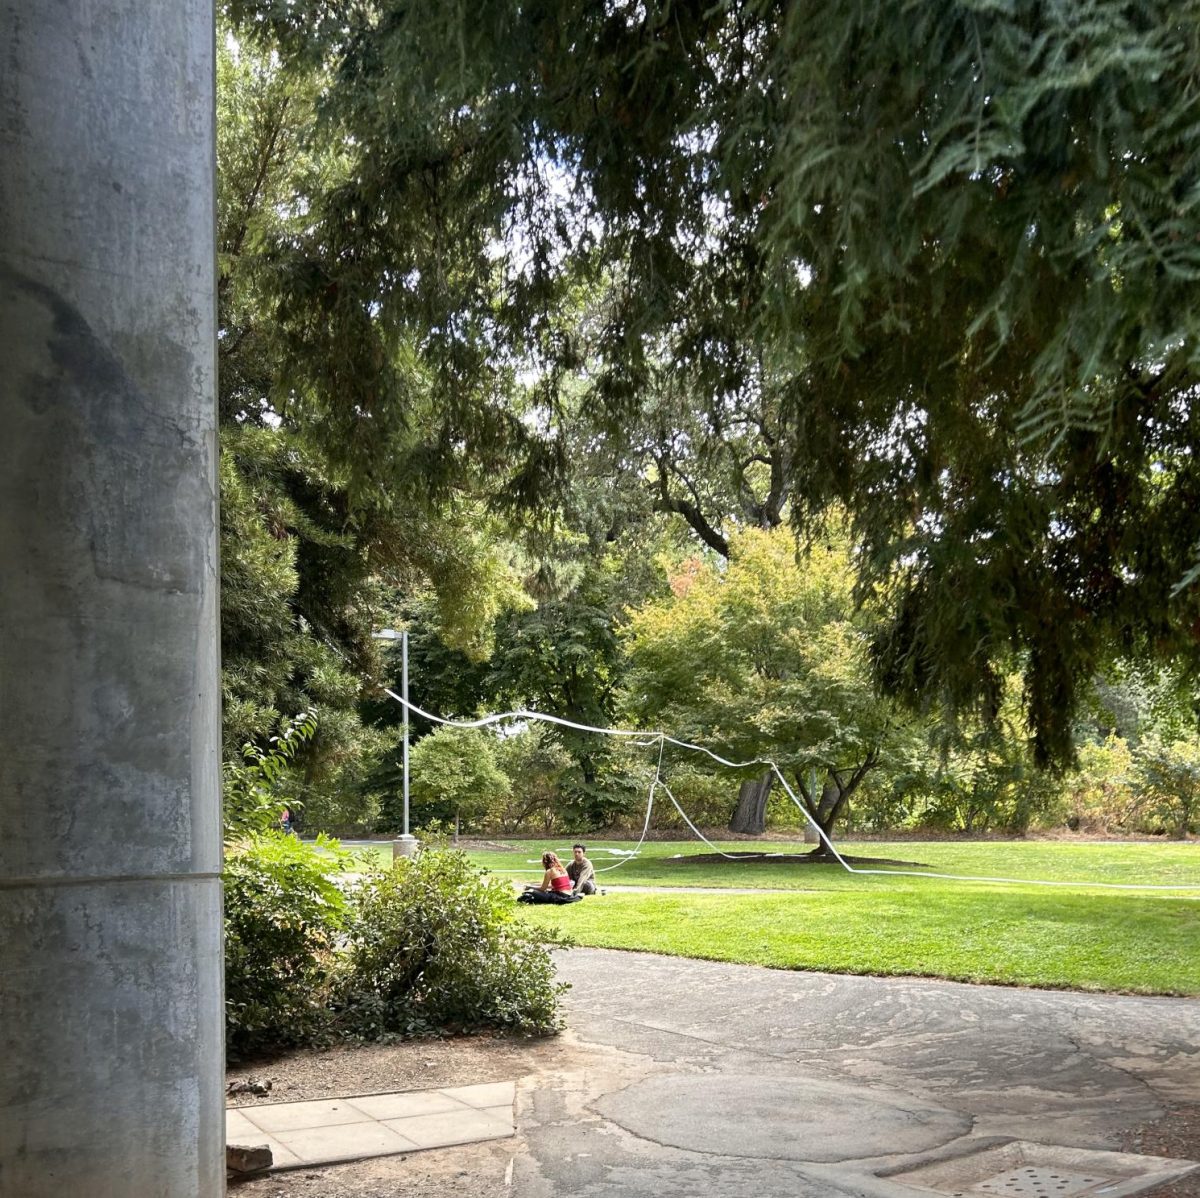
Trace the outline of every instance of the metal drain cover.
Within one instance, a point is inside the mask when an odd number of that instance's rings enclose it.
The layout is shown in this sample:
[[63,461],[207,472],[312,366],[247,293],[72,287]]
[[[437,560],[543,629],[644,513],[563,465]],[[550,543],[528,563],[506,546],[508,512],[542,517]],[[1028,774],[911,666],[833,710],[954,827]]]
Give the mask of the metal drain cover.
[[1111,1176],[1075,1173],[1046,1166],[1023,1166],[997,1174],[972,1186],[970,1192],[985,1194],[1000,1194],[1041,1198],[1053,1198],[1056,1194],[1066,1198],[1095,1194],[1097,1186],[1107,1185],[1116,1180]]
[[1125,1198],[1158,1186],[1199,1168],[1195,1162],[1016,1141],[998,1144],[993,1141],[984,1146],[968,1147],[954,1156],[881,1171],[877,1176],[885,1176],[912,1188],[954,1198],[976,1198],[981,1195],[1001,1195],[1022,1198]]

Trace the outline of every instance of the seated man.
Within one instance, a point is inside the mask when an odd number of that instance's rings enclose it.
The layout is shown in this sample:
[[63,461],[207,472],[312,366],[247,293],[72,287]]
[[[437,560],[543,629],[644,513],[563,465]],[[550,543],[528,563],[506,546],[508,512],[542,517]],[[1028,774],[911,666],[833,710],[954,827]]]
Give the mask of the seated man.
[[577,843],[573,847],[573,861],[565,868],[572,884],[572,893],[580,895],[592,895],[596,894],[595,873],[593,865],[586,857],[586,846]]

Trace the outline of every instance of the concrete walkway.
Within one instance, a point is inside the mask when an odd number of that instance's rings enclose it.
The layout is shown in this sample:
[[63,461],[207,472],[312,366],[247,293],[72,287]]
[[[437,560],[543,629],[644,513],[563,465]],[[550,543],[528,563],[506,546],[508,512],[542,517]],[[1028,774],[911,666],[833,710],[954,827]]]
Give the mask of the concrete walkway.
[[1123,997],[781,971],[582,948],[559,955],[560,976],[571,982],[570,1040],[586,1057],[564,1050],[564,1072],[524,1079],[517,1089],[518,1156],[511,1191],[520,1198],[587,1192],[590,1198],[745,1198],[911,1197],[994,1193],[1116,1197],[1152,1191],[1190,1168],[1187,1164],[1119,1153],[1122,1132],[1161,1117],[1166,1103],[1200,1103],[1200,1003],[1188,1000]]
[[260,1104],[226,1110],[226,1144],[251,1146],[264,1144],[271,1149],[274,1169],[285,1169],[398,1154],[513,1136],[514,1083],[510,1081],[440,1089],[351,1096],[325,1100]]

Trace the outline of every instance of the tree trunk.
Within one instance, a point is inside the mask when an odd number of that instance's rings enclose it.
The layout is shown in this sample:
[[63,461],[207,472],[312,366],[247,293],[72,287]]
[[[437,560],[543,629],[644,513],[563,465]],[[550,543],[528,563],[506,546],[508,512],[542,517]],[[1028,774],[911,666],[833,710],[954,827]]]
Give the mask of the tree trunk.
[[455,815],[453,839],[453,843],[456,847],[459,841],[460,825],[460,816],[458,811],[456,810]]
[[832,770],[824,779],[818,819],[821,829],[825,836],[832,840],[833,827],[844,803],[844,794],[843,790]]
[[597,766],[591,754],[584,754],[579,757],[578,762],[587,796],[591,798],[595,793],[597,777]]
[[[840,789],[837,781],[832,772],[827,774],[822,784],[821,794],[814,810],[810,801],[809,810],[816,823],[828,838],[832,839],[832,828],[840,808]],[[804,843],[817,845],[816,854],[827,852],[826,845],[812,822],[805,820]]]
[[[878,750],[873,748],[865,760],[846,778],[846,771],[829,770],[823,782],[820,797],[814,806],[815,794],[805,791],[808,809],[824,834],[831,842],[833,828],[851,796],[857,789],[862,780],[878,762]],[[826,841],[821,841],[809,855],[814,860],[833,859]],[[815,776],[812,783],[815,788]]]
[[746,780],[740,787],[737,806],[729,825],[730,831],[760,836],[765,830],[765,819],[767,803],[773,783],[773,775],[769,770],[761,778]]

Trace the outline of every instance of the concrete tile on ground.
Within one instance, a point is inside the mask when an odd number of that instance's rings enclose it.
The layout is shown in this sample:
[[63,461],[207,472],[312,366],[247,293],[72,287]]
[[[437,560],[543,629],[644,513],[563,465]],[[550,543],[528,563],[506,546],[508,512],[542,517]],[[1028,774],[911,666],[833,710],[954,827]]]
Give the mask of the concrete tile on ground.
[[515,1083],[511,1081],[487,1083],[451,1088],[442,1088],[439,1092],[478,1109],[494,1107],[505,1103],[512,1104],[515,1097]]
[[272,1168],[292,1168],[305,1163],[298,1156],[279,1141],[273,1137],[263,1135],[265,1140],[272,1153]]
[[305,1164],[313,1164],[408,1152],[424,1146],[383,1124],[372,1120],[360,1123],[298,1129],[278,1134],[276,1138]]
[[283,1169],[396,1154],[510,1137],[514,1134],[513,1115],[515,1081],[426,1091],[409,1091],[227,1109],[226,1138],[229,1143],[267,1144],[272,1150],[274,1167]]
[[365,1122],[369,1117],[340,1099],[331,1100],[273,1104],[244,1108],[242,1112],[253,1124],[264,1131],[275,1134],[301,1129],[322,1128],[338,1125]]
[[415,1091],[352,1097],[344,1101],[375,1119],[393,1119],[455,1111],[465,1112],[475,1108],[440,1091]]
[[234,1109],[227,1109],[225,1115],[226,1143],[249,1145],[263,1143],[266,1134],[248,1119],[241,1111]]
[[514,1135],[510,1112],[506,1112],[506,1119],[482,1110],[467,1113],[449,1112],[385,1121],[384,1125],[416,1143],[421,1148],[432,1148],[506,1137]]
[[480,1113],[485,1114],[515,1131],[515,1125],[512,1104],[504,1104],[493,1107],[482,1108]]

